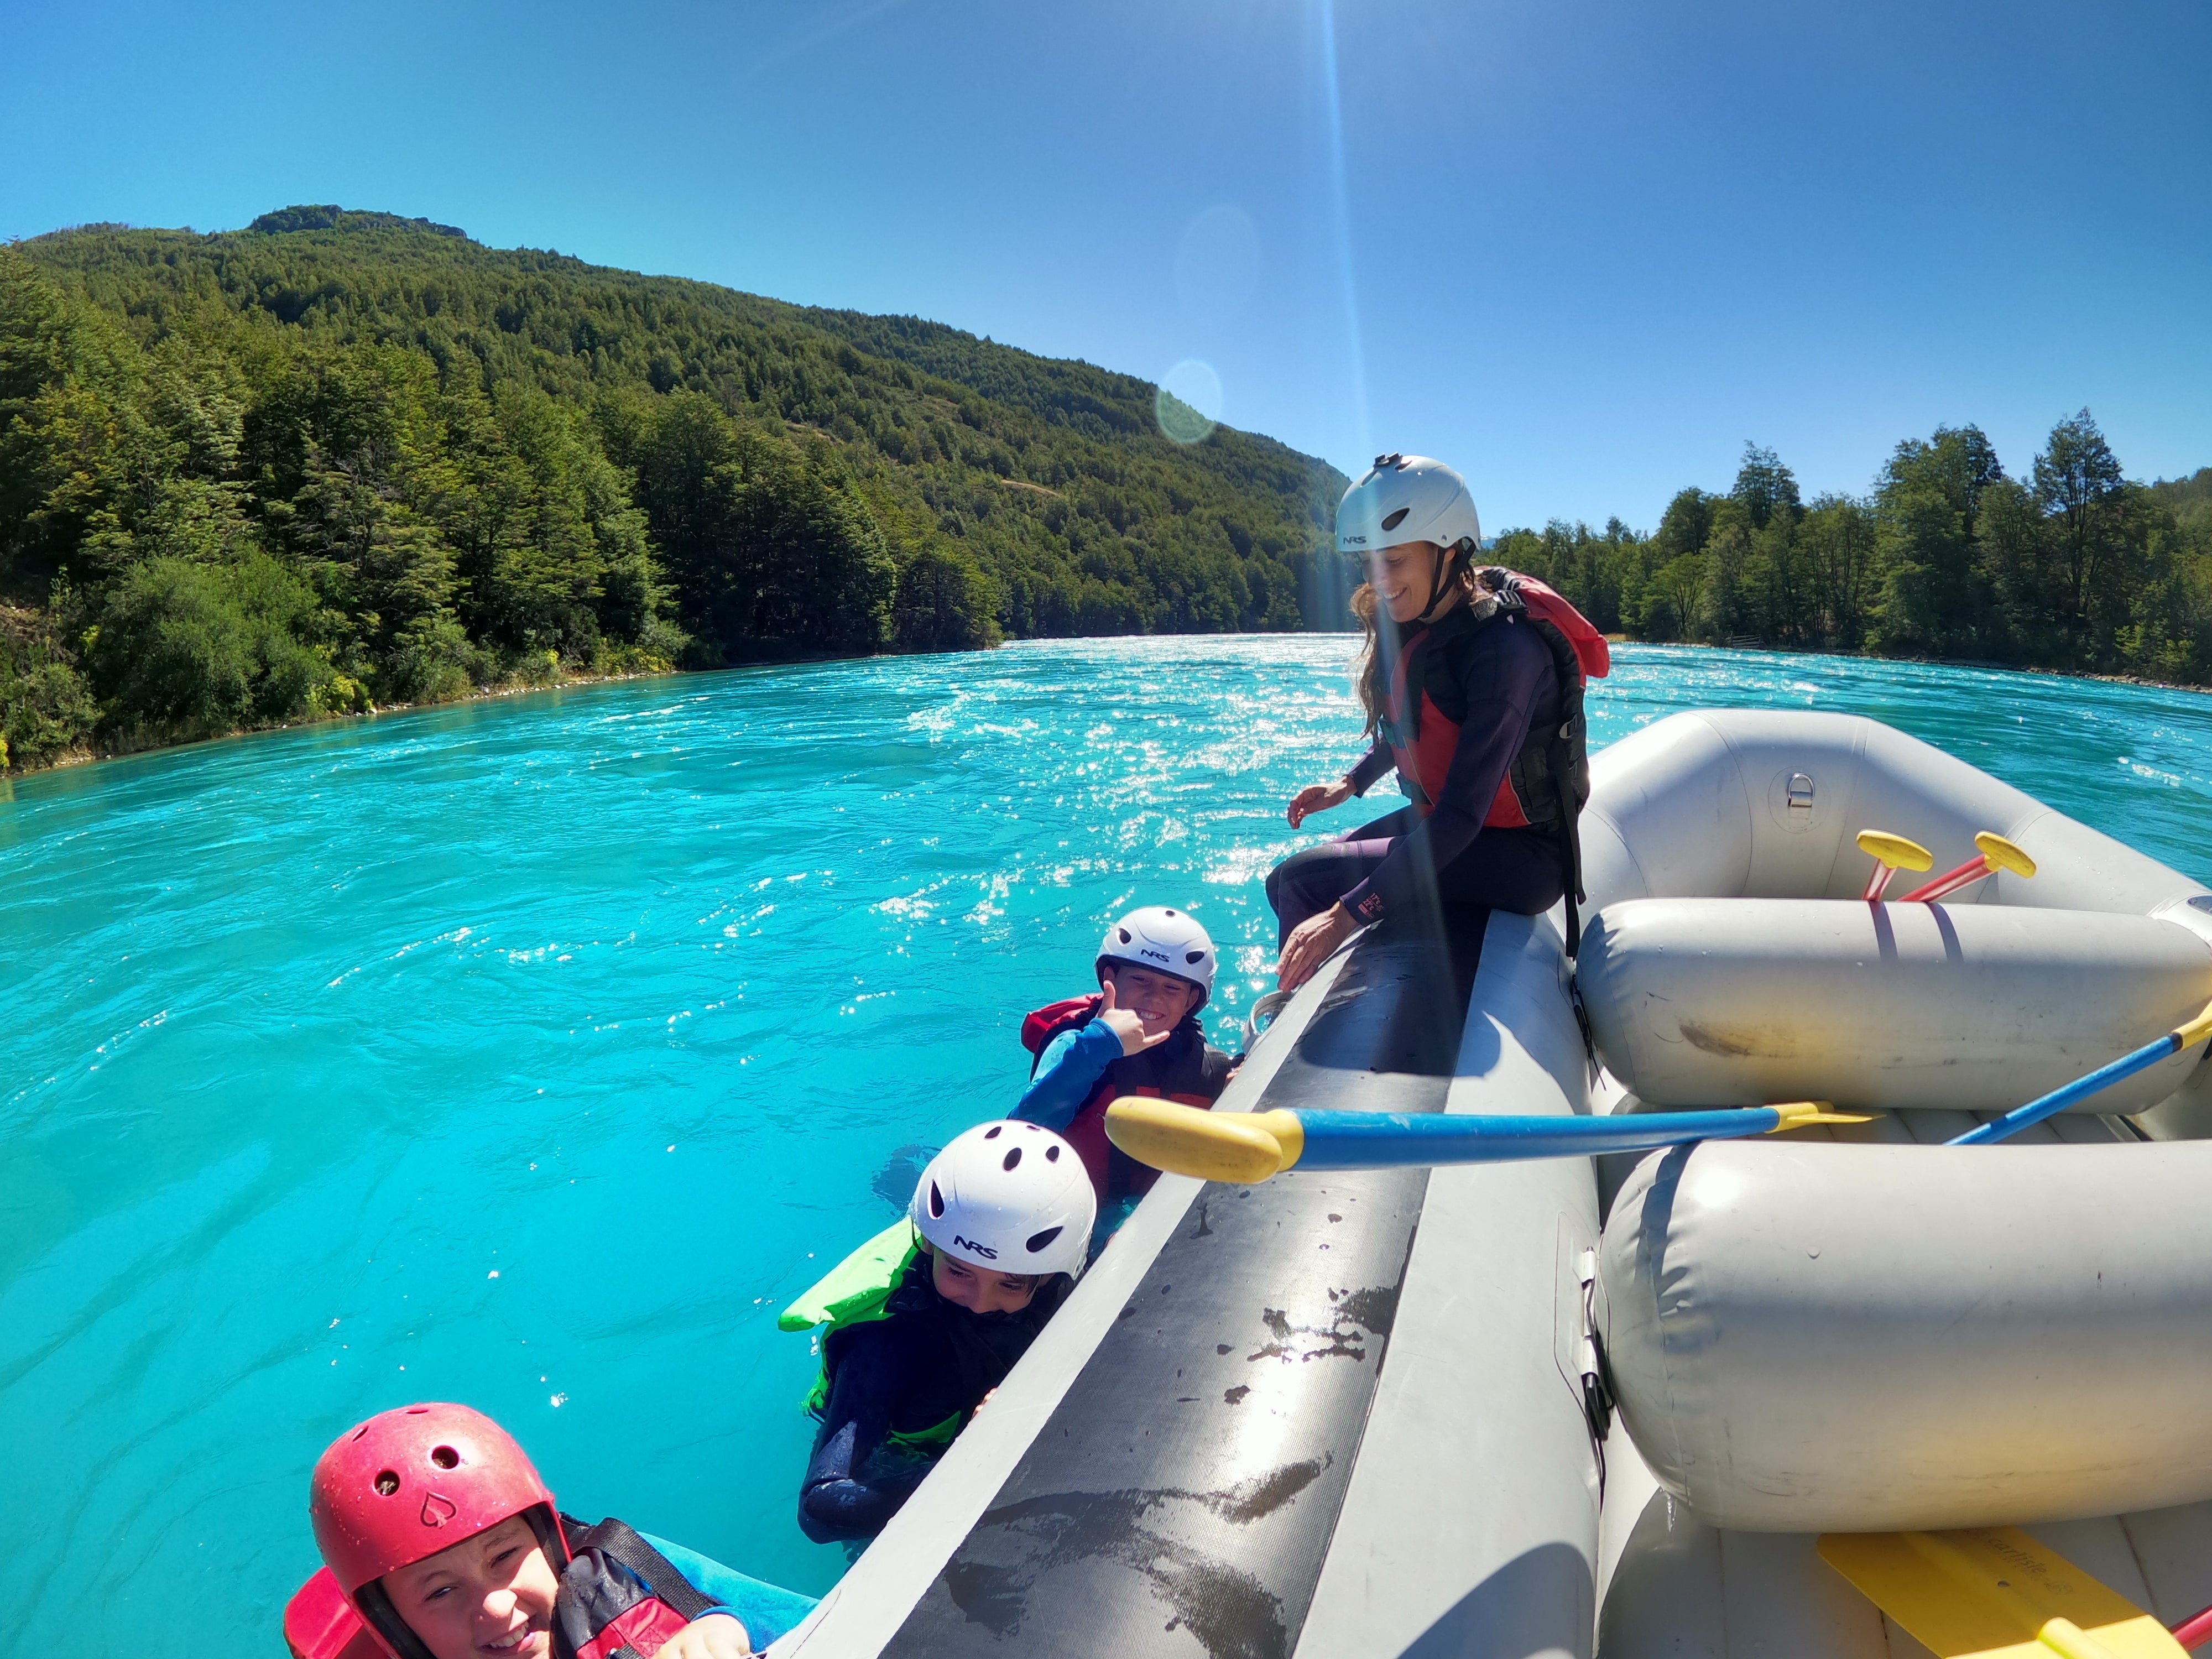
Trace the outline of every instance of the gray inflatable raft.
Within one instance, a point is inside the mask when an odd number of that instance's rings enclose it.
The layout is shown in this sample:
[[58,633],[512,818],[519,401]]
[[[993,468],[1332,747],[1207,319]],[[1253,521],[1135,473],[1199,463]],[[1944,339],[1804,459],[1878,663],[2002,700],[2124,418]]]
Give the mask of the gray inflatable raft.
[[[2212,1599],[2212,1266],[2192,1213],[2212,1129],[2212,1076],[2192,1050],[2005,1147],[1940,1149],[1936,1143],[2156,1036],[2212,999],[2212,893],[1941,752],[1868,720],[1808,714],[1696,714],[1663,721],[1598,755],[1584,839],[1591,918],[1578,975],[1596,1053],[1586,1051],[1555,918],[1444,918],[1425,936],[1364,936],[1294,999],[1216,1108],[1568,1114],[1814,1097],[1881,1110],[1869,1124],[1632,1158],[1340,1174],[1292,1171],[1253,1188],[1164,1176],[1004,1386],[880,1539],[775,1655],[1360,1656],[1875,1659],[1923,1652],[1815,1554],[1817,1532],[2017,1523],[2171,1623]],[[1990,830],[2027,848],[2038,875],[2001,874],[1940,906],[1863,905],[1860,828],[1911,836],[1947,868]]]
[[[1595,1316],[1621,1404],[1602,1529],[1600,1652],[1607,1659],[1879,1659],[1925,1652],[1815,1553],[1818,1534],[2018,1525],[2171,1626],[2212,1601],[2212,1234],[2203,1228],[2212,1073],[2191,1048],[1997,1147],[1939,1143],[2159,1036],[2212,1000],[2212,898],[2201,885],[1942,752],[1870,720],[1814,714],[1699,713],[1663,721],[1601,754],[1584,842],[1595,922],[1578,971],[1606,1073],[1595,1093],[1602,1109],[1810,1096],[1882,1111],[1874,1121],[1759,1144],[1708,1142],[1603,1171],[1608,1198]],[[1854,842],[1869,827],[1923,842],[1939,871],[1973,857],[1976,830],[1996,831],[2032,854],[2033,879],[2002,872],[1938,905],[1861,902],[1872,862]]]

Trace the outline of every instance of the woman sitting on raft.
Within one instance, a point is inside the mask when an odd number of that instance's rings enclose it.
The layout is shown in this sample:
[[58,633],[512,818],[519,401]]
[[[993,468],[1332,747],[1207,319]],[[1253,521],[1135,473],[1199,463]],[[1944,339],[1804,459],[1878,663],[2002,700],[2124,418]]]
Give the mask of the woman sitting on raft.
[[817,1543],[868,1538],[878,1534],[1043,1328],[1084,1267],[1097,1209],[1091,1178],[1076,1151],[1054,1133],[1033,1123],[1007,1121],[977,1126],[956,1137],[924,1170],[910,1206],[908,1242],[895,1254],[884,1249],[872,1272],[849,1260],[783,1316],[786,1329],[825,1322],[822,1374],[808,1407],[822,1421],[799,1498],[799,1526]]
[[[1605,638],[1551,588],[1515,572],[1474,568],[1481,533],[1474,505],[1462,476],[1432,459],[1386,455],[1347,490],[1337,513],[1339,550],[1365,556],[1370,576],[1352,601],[1366,635],[1356,675],[1371,748],[1342,779],[1303,788],[1287,809],[1291,825],[1361,794],[1394,768],[1413,804],[1278,865],[1266,884],[1279,926],[1279,984],[1286,990],[1303,983],[1358,927],[1402,912],[1446,904],[1489,907],[1530,915],[1549,910],[1579,878],[1574,821],[1589,793],[1582,697],[1584,674],[1604,675],[1609,665]],[[1568,950],[1578,930],[1570,904]]]

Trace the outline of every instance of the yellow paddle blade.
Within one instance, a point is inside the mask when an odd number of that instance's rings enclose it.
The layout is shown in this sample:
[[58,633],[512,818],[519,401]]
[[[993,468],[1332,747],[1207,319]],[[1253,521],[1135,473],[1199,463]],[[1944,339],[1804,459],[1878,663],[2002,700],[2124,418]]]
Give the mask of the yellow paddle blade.
[[1984,831],[1975,835],[1974,842],[1990,871],[2002,870],[2027,878],[2033,878],[2038,872],[2033,859],[2016,844],[1992,832]]
[[1875,830],[1863,830],[1855,838],[1859,849],[1888,867],[1917,872],[1928,872],[1933,865],[1933,854],[1926,848],[1904,836]]
[[1776,1104],[1771,1108],[1779,1115],[1777,1125],[1766,1133],[1776,1133],[1814,1124],[1846,1124],[1868,1122],[1874,1115],[1836,1112],[1832,1103],[1810,1101]]
[[1303,1129],[1295,1115],[1284,1110],[1259,1114],[1223,1114],[1149,1097],[1132,1097],[1115,1100],[1106,1109],[1108,1138],[1122,1151],[1147,1166],[1206,1180],[1245,1184],[1263,1181],[1295,1163],[1304,1146]]
[[2157,1619],[2021,1530],[2008,1528],[1936,1532],[1822,1534],[1818,1553],[1895,1622],[1942,1659],[2181,1659],[2185,1651]]
[[2185,1049],[2212,1034],[2212,1005],[2208,1005],[2207,1008],[2193,1019],[2177,1029],[2173,1035],[2179,1039],[2179,1048]]

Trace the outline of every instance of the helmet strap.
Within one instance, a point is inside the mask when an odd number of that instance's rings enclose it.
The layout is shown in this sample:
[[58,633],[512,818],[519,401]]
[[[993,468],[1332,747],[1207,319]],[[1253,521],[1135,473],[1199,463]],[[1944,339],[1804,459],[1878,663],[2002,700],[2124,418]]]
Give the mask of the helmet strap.
[[1439,547],[1432,568],[1431,588],[1426,603],[1416,620],[1417,624],[1425,626],[1434,621],[1434,614],[1445,592],[1447,562],[1451,566],[1450,576],[1456,582],[1463,559],[1457,543],[1449,548]]
[[436,1659],[426,1644],[404,1620],[384,1589],[380,1579],[359,1587],[351,1596],[355,1607],[390,1649],[402,1659]]

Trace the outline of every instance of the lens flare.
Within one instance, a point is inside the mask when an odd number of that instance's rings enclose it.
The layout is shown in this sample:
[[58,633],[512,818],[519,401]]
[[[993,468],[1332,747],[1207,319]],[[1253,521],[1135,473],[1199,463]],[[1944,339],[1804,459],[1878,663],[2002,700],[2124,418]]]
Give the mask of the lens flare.
[[1203,441],[1218,424],[1223,405],[1223,387],[1218,375],[1210,364],[1195,358],[1179,362],[1163,376],[1155,397],[1155,416],[1164,434],[1178,444],[1189,445]]

